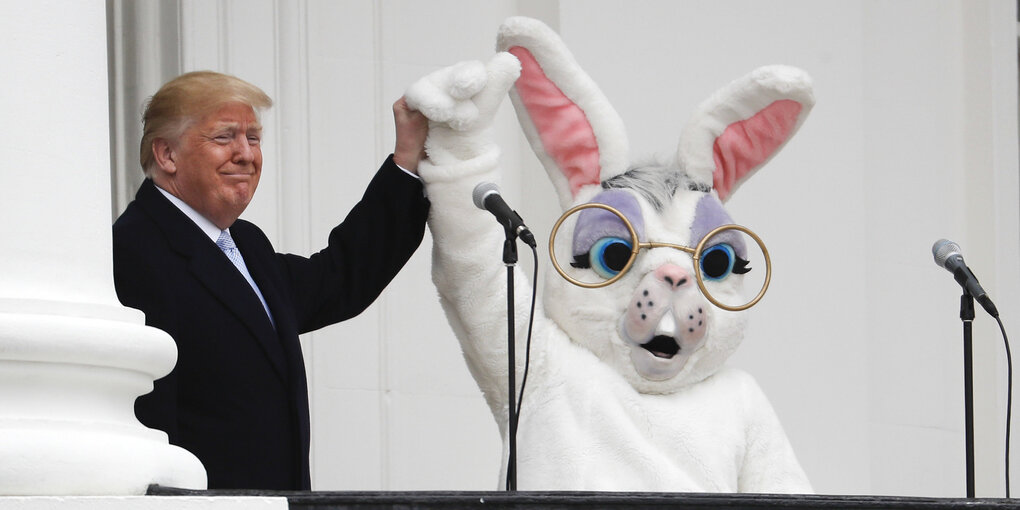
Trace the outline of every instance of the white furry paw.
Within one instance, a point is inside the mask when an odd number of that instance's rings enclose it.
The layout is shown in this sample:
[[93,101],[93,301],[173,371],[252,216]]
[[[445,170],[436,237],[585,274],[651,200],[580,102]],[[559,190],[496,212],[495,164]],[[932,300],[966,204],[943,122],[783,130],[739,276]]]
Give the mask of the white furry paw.
[[434,72],[415,82],[408,90],[405,96],[410,107],[421,112],[434,124],[442,125],[459,132],[472,132],[482,130],[490,125],[500,104],[520,73],[520,65],[516,58],[508,53],[498,53],[486,64],[476,61],[462,62]]

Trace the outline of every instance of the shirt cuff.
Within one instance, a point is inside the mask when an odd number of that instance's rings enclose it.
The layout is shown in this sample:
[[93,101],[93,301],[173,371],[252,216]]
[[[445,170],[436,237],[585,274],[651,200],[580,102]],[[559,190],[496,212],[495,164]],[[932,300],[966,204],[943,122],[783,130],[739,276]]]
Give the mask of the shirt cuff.
[[396,166],[402,171],[412,177],[420,181],[420,177],[416,174],[404,168],[398,164],[397,165],[394,161],[394,165]]

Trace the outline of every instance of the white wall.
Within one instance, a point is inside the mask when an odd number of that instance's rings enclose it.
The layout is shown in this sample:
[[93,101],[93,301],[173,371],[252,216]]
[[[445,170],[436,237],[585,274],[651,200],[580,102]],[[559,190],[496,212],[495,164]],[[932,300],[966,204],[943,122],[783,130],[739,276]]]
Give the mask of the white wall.
[[[1016,4],[1012,0],[891,2],[594,0],[533,1],[186,1],[134,4],[134,15],[113,30],[158,57],[115,59],[125,78],[154,75],[153,67],[208,68],[234,73],[263,87],[278,103],[267,117],[266,161],[262,186],[246,217],[262,225],[280,250],[307,253],[323,244],[327,233],[356,201],[378,163],[392,148],[391,104],[413,80],[438,66],[490,56],[498,23],[513,13],[540,17],[555,27],[628,124],[633,154],[670,153],[692,108],[715,89],[762,64],[783,63],[802,67],[814,76],[818,105],[793,142],[728,203],[734,218],[761,234],[773,255],[775,276],[767,298],[755,309],[751,333],[732,362],[755,375],[771,398],[818,492],[953,496],[964,495],[962,357],[957,285],[932,262],[930,246],[942,236],[958,242],[1010,327],[1020,300],[1020,229],[1018,225]],[[305,345],[312,391],[314,488],[321,489],[494,489],[500,448],[496,427],[461,358],[429,279],[430,238],[373,308],[354,320],[306,336]],[[976,325],[979,495],[1001,495],[1005,357],[991,320],[980,314]],[[506,106],[496,127],[505,152],[505,194],[537,233],[547,232],[558,213],[553,196]],[[119,137],[134,162],[129,123]],[[163,27],[161,37],[137,27]],[[116,1],[114,12],[132,9]]]

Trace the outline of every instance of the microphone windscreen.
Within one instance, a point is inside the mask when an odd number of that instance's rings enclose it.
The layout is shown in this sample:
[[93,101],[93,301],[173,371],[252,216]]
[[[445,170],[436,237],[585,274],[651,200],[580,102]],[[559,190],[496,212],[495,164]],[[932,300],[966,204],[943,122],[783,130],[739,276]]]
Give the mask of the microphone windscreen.
[[959,255],[960,253],[960,247],[956,243],[946,239],[940,239],[932,246],[932,251],[936,264],[942,267],[945,267],[945,263],[948,258],[954,254]]
[[473,202],[479,209],[485,209],[484,202],[485,199],[489,194],[494,193],[499,194],[499,189],[496,184],[489,182],[482,182],[475,186],[472,194]]

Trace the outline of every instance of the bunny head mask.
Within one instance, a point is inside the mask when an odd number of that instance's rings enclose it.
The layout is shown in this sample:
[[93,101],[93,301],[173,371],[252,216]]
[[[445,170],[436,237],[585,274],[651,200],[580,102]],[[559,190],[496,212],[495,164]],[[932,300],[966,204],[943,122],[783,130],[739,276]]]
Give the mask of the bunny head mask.
[[[734,291],[753,272],[764,273],[768,267],[744,267],[743,251],[755,249],[753,241],[701,242],[718,227],[735,224],[722,205],[739,186],[781,149],[802,124],[814,102],[809,76],[797,69],[784,66],[762,67],[721,89],[700,105],[682,133],[674,161],[635,166],[628,159],[627,137],[620,118],[588,75],[578,65],[557,34],[542,23],[528,18],[509,18],[499,30],[498,50],[512,53],[521,63],[521,74],[510,95],[528,141],[546,169],[565,211],[581,204],[601,204],[612,208],[591,207],[566,216],[558,226],[553,256],[564,276],[551,271],[546,277],[545,312],[575,341],[621,374],[639,393],[670,393],[715,374],[743,339],[747,310],[719,307],[710,297]],[[616,278],[611,285],[584,287],[567,280],[595,281]],[[705,269],[708,254],[722,266]],[[712,280],[715,290],[706,296],[705,280]],[[633,244],[653,243],[638,251]],[[700,260],[691,255],[701,245]]]

